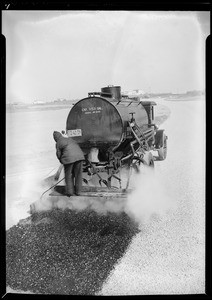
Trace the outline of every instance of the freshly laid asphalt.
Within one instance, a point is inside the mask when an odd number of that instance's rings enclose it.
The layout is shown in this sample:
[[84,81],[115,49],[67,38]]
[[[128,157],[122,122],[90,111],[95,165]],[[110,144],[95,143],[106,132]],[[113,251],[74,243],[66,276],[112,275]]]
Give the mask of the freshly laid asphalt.
[[94,295],[102,288],[103,283],[118,261],[122,257],[130,243],[134,235],[139,232],[137,224],[133,221],[123,212],[119,214],[111,213],[104,215],[97,214],[96,212],[87,210],[79,211],[67,210],[63,211],[56,209],[50,212],[36,214],[20,222],[15,226],[11,227],[7,232],[6,239],[7,286],[15,290],[29,291],[34,293],[45,294]]

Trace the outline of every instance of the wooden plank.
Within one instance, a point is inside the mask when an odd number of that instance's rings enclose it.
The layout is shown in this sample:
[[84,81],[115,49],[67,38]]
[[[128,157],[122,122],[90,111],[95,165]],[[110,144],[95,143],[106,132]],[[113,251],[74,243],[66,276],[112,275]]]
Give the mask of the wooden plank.
[[76,195],[68,197],[66,195],[57,193],[57,192],[54,191],[48,195],[52,196],[63,197],[64,197],[72,199],[81,200],[91,198],[101,198],[109,199],[116,198],[118,199],[123,198],[127,198],[127,194],[115,193],[88,193],[90,192],[85,193],[81,193],[80,196],[76,196]]
[[[80,195],[81,196],[71,196],[72,200],[73,198],[80,199],[81,197],[85,198],[89,197],[112,198],[126,198],[128,193],[124,192],[124,190],[122,189],[111,189],[99,187],[83,187],[82,191]],[[50,193],[49,195],[52,196],[63,196],[67,197],[65,194],[65,186],[56,186]]]
[[84,208],[89,207],[95,202],[99,202],[103,204],[107,202],[107,201],[116,202],[116,200],[119,204],[121,202],[125,203],[127,200],[127,195],[119,194],[119,198],[117,195],[113,195],[112,193],[108,194],[104,194],[100,195],[95,194],[95,196],[86,194],[81,196],[74,196],[68,197],[64,195],[58,194],[59,195],[54,194],[53,197],[48,197],[45,199],[39,199],[31,204],[30,207],[30,213],[33,214],[37,212],[46,211],[48,211],[56,208],[64,210],[65,209],[73,209],[75,204],[80,203],[82,203],[79,205],[82,205],[84,201]]

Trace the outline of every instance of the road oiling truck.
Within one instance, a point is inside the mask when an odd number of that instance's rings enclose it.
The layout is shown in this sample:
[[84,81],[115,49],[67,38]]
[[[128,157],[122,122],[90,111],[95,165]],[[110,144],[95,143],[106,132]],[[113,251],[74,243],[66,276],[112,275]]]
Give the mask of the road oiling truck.
[[[165,160],[167,153],[167,137],[163,129],[159,129],[158,125],[154,123],[154,107],[156,103],[152,101],[142,101],[137,97],[132,98],[121,94],[121,86],[109,86],[101,88],[101,92],[90,92],[87,97],[80,100],[73,105],[68,115],[66,123],[66,136],[75,139],[83,151],[85,158],[83,165],[83,184],[81,196],[71,196],[72,200],[77,199],[83,199],[87,200],[93,198],[101,200],[104,199],[126,199],[127,194],[131,192],[130,186],[130,182],[132,171],[139,172],[144,165],[154,169],[154,164],[155,160]],[[58,200],[68,198],[65,194],[65,186],[61,184],[61,180],[47,190],[43,194],[49,192],[46,206],[50,209],[57,206]],[[31,204],[30,209],[31,213],[39,211],[43,206],[39,205],[40,200]],[[152,152],[157,153],[155,157]]]

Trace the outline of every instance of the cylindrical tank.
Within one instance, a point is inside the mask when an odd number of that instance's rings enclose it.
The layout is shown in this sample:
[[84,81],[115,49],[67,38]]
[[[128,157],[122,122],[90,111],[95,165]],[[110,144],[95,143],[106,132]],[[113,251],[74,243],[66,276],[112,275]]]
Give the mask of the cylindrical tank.
[[104,97],[111,97],[117,100],[120,100],[121,98],[121,87],[119,86],[107,86],[109,87],[105,87],[101,88],[101,96]]
[[117,102],[112,102],[102,97],[97,97],[93,96],[91,97],[85,98],[77,102],[72,108],[69,113],[66,125],[67,135],[74,138],[85,152],[93,147],[96,147],[102,151],[106,151],[121,144],[122,142],[127,136],[128,121],[130,121],[132,117],[130,113],[134,113],[134,117],[142,132],[148,128],[148,116],[146,111],[142,104],[137,102],[122,101],[117,104]]

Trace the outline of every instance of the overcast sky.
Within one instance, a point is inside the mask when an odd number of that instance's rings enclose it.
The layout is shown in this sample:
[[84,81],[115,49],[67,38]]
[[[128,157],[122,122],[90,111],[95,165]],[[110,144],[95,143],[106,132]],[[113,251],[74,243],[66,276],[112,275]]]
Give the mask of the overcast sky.
[[109,85],[120,85],[123,91],[138,89],[148,92],[169,92],[178,93],[190,90],[200,90],[205,88],[205,40],[209,33],[209,12],[185,12],[103,11],[2,11],[2,32],[6,38],[6,84],[7,102],[19,101],[32,102],[36,100],[51,101],[59,98],[76,99],[86,97],[88,92],[100,91],[101,87]]

